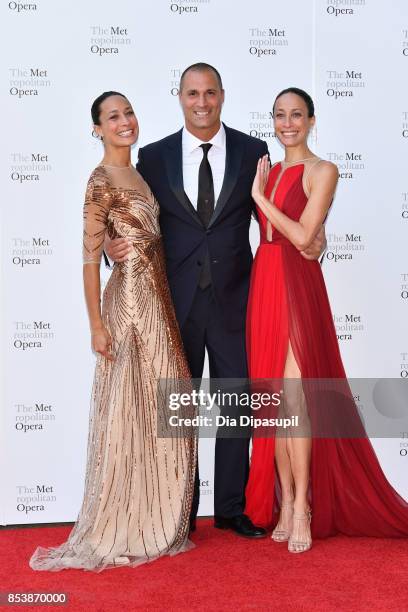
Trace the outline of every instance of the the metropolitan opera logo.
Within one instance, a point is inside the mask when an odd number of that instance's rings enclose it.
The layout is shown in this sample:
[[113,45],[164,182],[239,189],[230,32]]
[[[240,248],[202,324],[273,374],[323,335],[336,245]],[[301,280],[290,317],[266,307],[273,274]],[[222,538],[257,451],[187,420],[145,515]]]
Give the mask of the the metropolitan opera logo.
[[48,258],[53,255],[53,250],[49,239],[44,237],[39,236],[30,238],[16,237],[12,238],[11,243],[11,254],[12,264],[17,267],[23,269],[28,266],[34,266],[42,264]]
[[326,12],[330,15],[336,17],[354,15],[357,11],[359,7],[365,6],[366,2],[365,0],[326,0]]
[[327,249],[324,255],[324,262],[338,263],[351,261],[357,258],[361,253],[365,251],[365,245],[361,234],[350,233],[342,234],[338,234],[333,232],[327,233]]
[[276,56],[281,49],[289,45],[285,28],[275,27],[268,27],[264,28],[254,27],[249,27],[249,53],[254,57]]
[[365,83],[362,72],[354,69],[347,69],[343,71],[339,71],[333,69],[329,70],[326,70],[326,95],[330,98],[337,100],[340,98],[346,98],[355,97],[358,90],[365,87]]
[[170,92],[172,96],[178,96],[179,92],[180,76],[181,78],[182,70],[179,68],[174,68],[170,69]]
[[401,457],[407,457],[408,455],[408,432],[401,432],[401,436],[402,440],[400,443],[400,449],[399,453]]
[[400,377],[403,378],[408,378],[408,352],[401,352],[400,355]]
[[361,171],[365,169],[365,165],[363,157],[363,154],[355,151],[347,151],[343,153],[335,152],[327,152],[327,159],[337,165],[339,172],[339,178],[344,179],[354,179],[359,177]]
[[131,45],[132,40],[129,36],[128,28],[117,25],[104,26],[98,25],[90,26],[90,50],[91,54],[100,56],[109,55],[118,55],[123,48]]
[[48,425],[56,420],[56,416],[52,404],[44,402],[33,403],[28,404],[22,403],[14,404],[14,411],[13,428],[20,433],[30,433],[34,431],[43,431],[47,429]]
[[48,154],[38,152],[30,153],[15,152],[11,153],[10,174],[10,178],[12,182],[20,184],[28,182],[36,182],[40,180],[44,174],[49,172],[53,169],[50,163]]
[[23,3],[12,1],[8,3],[8,8],[12,11],[17,13],[24,12],[30,12],[37,11],[38,7],[38,2],[36,3]]
[[17,511],[28,515],[34,512],[43,512],[50,509],[46,506],[50,503],[56,502],[57,498],[54,492],[55,487],[51,485],[37,484],[33,486],[21,485],[16,486],[16,507]]
[[204,480],[200,479],[199,484],[200,482],[200,496],[205,495],[213,495],[213,490],[211,486],[210,485],[210,481],[208,480]]
[[210,0],[175,0],[169,2],[169,6],[171,14],[184,15],[189,15],[198,13],[204,5],[210,4]]
[[18,67],[9,68],[9,94],[14,97],[19,99],[32,96],[38,96],[40,92],[52,85],[48,74],[48,70],[42,67],[30,67],[26,68]]
[[354,314],[350,313],[350,314],[339,315],[333,314],[333,320],[335,325],[337,336],[338,341],[351,341],[355,335],[364,330],[364,325],[362,321],[362,314]]
[[402,32],[403,37],[402,42],[402,52],[403,56],[408,57],[408,30],[406,29],[405,28]]
[[403,111],[402,114],[402,137],[408,139],[408,111]]
[[249,135],[257,138],[264,139],[270,139],[275,138],[275,135],[273,123],[273,113],[270,111],[266,112],[262,111],[251,111],[249,114]]
[[401,216],[404,220],[408,220],[408,192],[402,192],[401,214]]
[[408,273],[401,273],[401,280],[400,295],[401,299],[406,300],[408,299]]
[[39,320],[31,322],[23,321],[17,321],[13,322],[14,330],[12,337],[13,348],[21,352],[41,350],[48,347],[50,342],[54,340],[55,336],[50,322]]

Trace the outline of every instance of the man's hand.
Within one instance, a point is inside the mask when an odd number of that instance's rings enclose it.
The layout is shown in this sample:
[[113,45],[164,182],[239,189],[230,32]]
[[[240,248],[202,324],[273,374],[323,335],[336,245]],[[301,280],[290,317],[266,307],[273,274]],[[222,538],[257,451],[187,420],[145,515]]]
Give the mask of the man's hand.
[[327,247],[327,243],[324,226],[322,226],[319,231],[316,235],[313,241],[308,248],[300,252],[303,257],[308,260],[315,260],[319,259]]
[[128,256],[132,249],[132,245],[131,241],[125,238],[121,238],[111,239],[106,236],[104,246],[105,251],[110,259],[117,263],[123,262],[127,260]]

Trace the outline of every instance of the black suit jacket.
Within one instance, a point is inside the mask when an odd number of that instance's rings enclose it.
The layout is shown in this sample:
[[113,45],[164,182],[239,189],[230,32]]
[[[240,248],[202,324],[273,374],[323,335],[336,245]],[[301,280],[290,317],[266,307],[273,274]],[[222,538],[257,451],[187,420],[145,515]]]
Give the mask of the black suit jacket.
[[228,329],[242,329],[245,325],[245,315],[248,293],[252,255],[249,240],[249,227],[254,204],[250,193],[258,159],[268,152],[267,143],[225,126],[226,135],[226,166],[223,184],[209,227],[205,228],[184,191],[182,165],[182,130],[163,139],[140,149],[137,168],[150,187],[160,206],[160,223],[164,244],[168,279],[179,325],[182,326],[190,310],[204,261],[209,257],[213,290]]

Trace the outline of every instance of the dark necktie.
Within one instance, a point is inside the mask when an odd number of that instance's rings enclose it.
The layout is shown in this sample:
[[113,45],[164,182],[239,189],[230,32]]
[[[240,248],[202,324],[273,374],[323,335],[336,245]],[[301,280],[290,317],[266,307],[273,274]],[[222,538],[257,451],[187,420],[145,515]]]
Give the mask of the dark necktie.
[[214,211],[215,200],[213,178],[210,164],[208,160],[208,152],[213,145],[209,143],[199,145],[203,150],[203,158],[199,167],[198,184],[197,212],[204,226],[208,227],[210,221]]

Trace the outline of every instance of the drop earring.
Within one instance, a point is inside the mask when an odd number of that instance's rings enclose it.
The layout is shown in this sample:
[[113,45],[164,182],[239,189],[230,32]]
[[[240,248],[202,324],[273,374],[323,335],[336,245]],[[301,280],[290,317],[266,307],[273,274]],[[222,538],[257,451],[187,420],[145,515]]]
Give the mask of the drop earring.
[[314,127],[310,129],[309,133],[308,137],[309,135],[310,142],[316,144],[317,142],[317,130],[316,126],[312,126]]
[[93,128],[92,133],[92,137],[96,138],[97,139],[102,141],[103,143],[103,137],[97,134],[97,133]]

